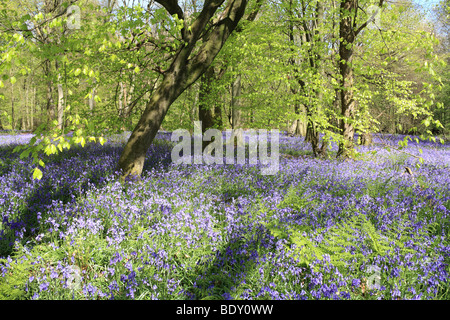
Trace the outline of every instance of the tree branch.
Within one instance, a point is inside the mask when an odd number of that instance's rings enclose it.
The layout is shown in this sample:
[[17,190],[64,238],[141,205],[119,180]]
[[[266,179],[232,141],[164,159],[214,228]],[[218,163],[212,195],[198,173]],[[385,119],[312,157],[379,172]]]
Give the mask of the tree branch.
[[176,0],[155,0],[155,1],[163,6],[168,12],[171,15],[177,14],[178,18],[180,19],[184,19],[184,14],[181,8],[178,4],[178,1]]

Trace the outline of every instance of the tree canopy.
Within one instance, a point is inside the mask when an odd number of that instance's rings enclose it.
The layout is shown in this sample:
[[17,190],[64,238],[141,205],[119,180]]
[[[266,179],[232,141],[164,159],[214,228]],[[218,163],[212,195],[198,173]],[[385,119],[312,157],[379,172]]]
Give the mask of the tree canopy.
[[48,0],[44,1],[26,0],[11,1],[0,0],[0,129],[33,131],[36,135],[28,145],[16,148],[24,156],[33,156],[36,166],[34,177],[40,178],[40,167],[44,166],[41,155],[61,152],[72,145],[95,141],[103,142],[109,133],[127,130],[133,132],[117,164],[124,176],[141,174],[145,155],[158,130],[193,129],[194,121],[201,120],[205,128],[274,128],[305,136],[311,144],[315,156],[329,156],[329,145],[333,141],[339,144],[337,156],[353,157],[354,135],[360,135],[360,143],[369,143],[371,132],[421,134],[428,137],[448,133],[449,117],[448,46],[449,42],[448,1],[442,1],[426,16],[411,1],[301,0],[270,1],[266,0],[146,1]]

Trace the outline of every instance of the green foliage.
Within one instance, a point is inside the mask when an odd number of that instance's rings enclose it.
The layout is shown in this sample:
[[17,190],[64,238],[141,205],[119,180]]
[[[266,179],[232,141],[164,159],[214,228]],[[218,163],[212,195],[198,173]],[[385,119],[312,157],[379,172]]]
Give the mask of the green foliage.
[[285,208],[289,207],[296,211],[299,211],[303,209],[307,206],[313,206],[316,201],[314,197],[315,193],[311,193],[306,197],[304,194],[305,190],[303,186],[290,186],[282,202],[278,206],[278,208]]
[[[414,230],[410,226],[397,222],[392,223],[392,227],[382,233],[376,228],[377,222],[371,215],[360,214],[349,206],[341,215],[342,219],[331,227],[313,228],[306,221],[301,224],[284,224],[276,220],[273,215],[270,223],[263,223],[272,235],[276,238],[283,241],[285,247],[292,257],[296,259],[301,266],[312,267],[316,272],[318,267],[315,262],[319,260],[329,262],[343,272],[352,264],[355,258],[361,263],[372,261],[375,257],[390,255],[399,249],[403,254],[414,252],[404,246],[411,237]],[[315,198],[313,194],[305,196],[304,185],[295,187],[290,187],[283,200],[278,206],[279,209],[290,208],[299,213],[314,207]],[[392,179],[390,178],[385,181],[377,184],[368,184],[367,189],[370,196],[379,196],[387,192],[386,184]],[[407,221],[406,217],[401,221]]]
[[5,273],[0,279],[0,300],[22,300],[26,298],[26,285],[32,269],[33,267],[30,259],[24,258],[21,259],[16,259],[12,260],[4,259],[0,259],[0,265],[7,269]]
[[[390,239],[381,236],[367,217],[362,214],[354,215],[329,228],[319,229],[312,232],[305,226],[297,226],[289,228],[283,227],[278,224],[273,222],[266,225],[273,236],[280,239],[286,239],[288,242],[287,248],[291,253],[292,256],[298,259],[301,265],[308,267],[316,260],[323,260],[327,254],[331,264],[339,269],[343,272],[353,258],[360,258],[359,261],[371,259],[378,255],[383,255],[394,249],[390,244]],[[365,257],[355,245],[360,242],[362,236],[365,240],[364,245],[371,250],[371,254]],[[313,240],[316,235],[320,235],[324,238],[321,241]]]

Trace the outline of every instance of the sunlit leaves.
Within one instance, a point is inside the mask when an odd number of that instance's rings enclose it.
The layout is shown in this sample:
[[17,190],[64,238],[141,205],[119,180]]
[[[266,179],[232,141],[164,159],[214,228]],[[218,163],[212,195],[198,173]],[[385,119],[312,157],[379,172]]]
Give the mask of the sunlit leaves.
[[33,177],[32,175],[33,179],[41,180],[39,179],[41,179],[43,175],[41,170],[40,169],[36,167],[33,171]]

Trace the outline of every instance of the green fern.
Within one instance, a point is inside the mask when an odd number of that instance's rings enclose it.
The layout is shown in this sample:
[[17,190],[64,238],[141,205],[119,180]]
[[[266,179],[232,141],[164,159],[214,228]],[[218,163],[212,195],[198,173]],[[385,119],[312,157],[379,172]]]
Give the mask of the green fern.
[[[390,244],[394,239],[381,236],[373,225],[364,214],[355,214],[347,219],[327,229],[326,228],[318,229],[313,232],[305,232],[309,228],[304,226],[287,228],[283,228],[275,223],[265,225],[273,236],[280,239],[286,239],[288,243],[287,247],[293,257],[299,258],[300,264],[309,267],[313,261],[323,259],[326,254],[330,257],[330,262],[337,268],[342,270],[348,266],[349,261],[354,261],[355,257],[361,263],[378,255],[386,255],[394,249]],[[365,244],[372,250],[371,254],[364,256],[361,251],[361,238],[366,239]],[[312,240],[314,235],[323,235],[323,240],[321,242]]]
[[8,263],[6,259],[0,259],[0,264],[10,265],[4,276],[0,278],[0,300],[21,300],[26,298],[26,292],[25,288],[26,284],[31,272],[32,266],[30,260],[18,260]]
[[303,196],[305,191],[301,185],[296,187],[290,186],[282,202],[279,203],[278,208],[287,208],[287,207],[291,208],[295,211],[299,211],[303,208],[313,205],[315,202],[313,197],[315,194],[313,193],[310,197]]
[[[349,267],[349,263],[362,263],[372,259],[379,255],[394,254],[396,248],[401,250],[405,254],[414,250],[405,247],[405,243],[412,238],[413,232],[412,228],[405,223],[406,219],[400,219],[390,225],[390,229],[385,231],[381,234],[367,215],[359,213],[355,209],[350,209],[344,215],[345,219],[331,227],[312,230],[308,225],[294,226],[281,225],[275,221],[264,225],[275,238],[286,240],[286,247],[291,256],[297,258],[300,264],[308,267],[312,266],[314,261],[324,259],[325,255],[329,255],[330,263],[342,271]],[[306,197],[304,187],[300,185],[295,187],[291,186],[282,201],[277,208],[291,207],[296,212],[315,204],[313,196]],[[371,250],[363,255],[363,246]],[[317,236],[324,237],[319,241],[313,240]],[[391,180],[387,179],[383,184],[383,188]],[[415,239],[419,235],[415,234]]]

